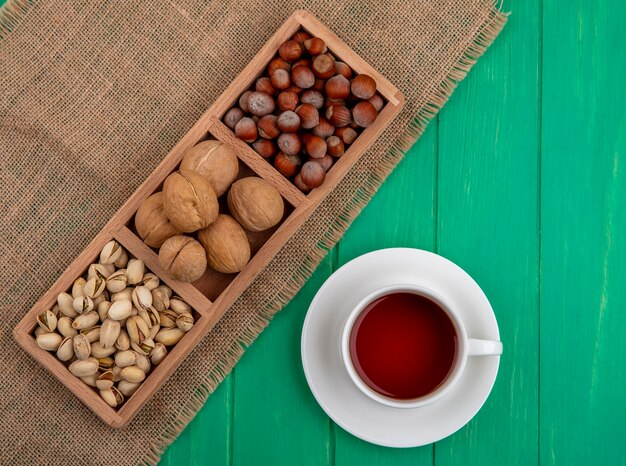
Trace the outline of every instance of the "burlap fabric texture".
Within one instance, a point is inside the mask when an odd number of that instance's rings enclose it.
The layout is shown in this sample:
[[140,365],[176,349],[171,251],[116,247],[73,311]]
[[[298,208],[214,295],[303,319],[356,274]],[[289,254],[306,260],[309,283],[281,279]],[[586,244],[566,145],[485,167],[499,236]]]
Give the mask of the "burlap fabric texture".
[[[0,464],[154,464],[277,311],[298,291],[327,251],[334,244],[447,99],[454,88],[503,27],[506,18],[490,0],[351,1],[347,0],[202,1],[10,0],[0,14],[0,315]],[[309,9],[407,96],[404,111],[272,261],[214,329],[126,429],[110,429],[16,346],[10,334],[13,327],[251,58],[295,8]]]

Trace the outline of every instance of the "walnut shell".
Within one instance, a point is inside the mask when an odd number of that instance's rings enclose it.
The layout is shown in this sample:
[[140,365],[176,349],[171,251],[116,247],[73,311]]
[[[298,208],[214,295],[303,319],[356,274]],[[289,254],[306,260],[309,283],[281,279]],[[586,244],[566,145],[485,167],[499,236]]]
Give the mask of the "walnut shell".
[[237,221],[247,230],[256,232],[268,229],[279,223],[283,216],[284,212],[284,202],[279,192],[271,185],[266,181],[258,177],[247,177],[238,180],[232,185],[227,198],[228,205],[230,212]]
[[206,250],[209,266],[215,270],[222,273],[233,273],[240,272],[249,261],[251,253],[249,243],[245,231],[231,216],[220,214],[216,220],[208,227],[198,233],[198,238],[200,242]]
[[219,208],[216,195],[210,183],[202,176],[196,172],[185,170],[180,170],[169,175],[166,179],[163,186],[163,203],[164,211],[172,224],[183,232],[190,233],[205,228],[217,218]]
[[237,177],[239,169],[238,159],[233,147],[222,143],[216,140],[205,140],[190,148],[185,154],[180,166],[180,170],[189,170],[194,171],[202,175],[209,181],[218,197],[225,193]]
[[163,192],[158,192],[145,199],[135,214],[135,227],[139,235],[147,245],[157,248],[161,247],[164,241],[173,236],[183,233],[175,227],[169,220],[166,215],[163,208]]
[[183,235],[177,235],[166,240],[161,247],[159,251],[159,262],[162,268],[175,280],[186,282],[192,282],[200,278],[206,270],[207,264],[207,258],[204,249],[200,243],[193,238]]

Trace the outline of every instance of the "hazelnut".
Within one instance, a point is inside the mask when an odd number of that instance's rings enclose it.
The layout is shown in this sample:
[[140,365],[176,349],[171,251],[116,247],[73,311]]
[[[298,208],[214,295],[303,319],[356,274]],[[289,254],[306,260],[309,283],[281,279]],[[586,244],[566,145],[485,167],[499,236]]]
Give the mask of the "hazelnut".
[[276,154],[277,150],[276,144],[273,140],[267,139],[259,139],[252,143],[253,149],[260,155],[264,158],[269,158]]
[[256,123],[252,119],[248,117],[244,117],[236,124],[235,129],[235,134],[241,139],[246,142],[250,143],[257,139],[258,134],[257,129]]
[[227,111],[223,118],[224,124],[232,130],[234,131],[236,125],[245,115],[241,109],[237,107],[233,107]]
[[368,75],[364,74],[360,74],[351,80],[351,91],[353,95],[361,99],[368,99],[375,95],[376,91],[376,83],[374,79]]
[[300,139],[297,134],[293,133],[283,133],[278,137],[277,142],[279,149],[286,154],[294,155],[299,153],[301,149],[301,143]]
[[300,88],[303,89],[309,88],[313,86],[315,82],[315,77],[313,73],[309,67],[303,66],[297,66],[292,69],[291,74],[291,78],[294,84]]
[[302,53],[302,49],[299,43],[293,40],[289,40],[279,46],[278,52],[281,58],[287,62],[291,63],[299,59]]
[[336,70],[335,65],[334,59],[327,54],[322,54],[317,56],[313,59],[312,66],[312,71],[315,77],[322,79],[330,78],[334,75]]
[[303,44],[308,53],[313,56],[322,54],[327,51],[327,47],[325,43],[322,39],[316,37],[312,37],[311,39],[305,40]]
[[296,68],[298,66],[305,66],[309,68],[311,68],[311,60],[307,58],[302,58],[292,64],[292,69]]
[[302,128],[307,129],[311,129],[316,126],[319,122],[319,113],[317,109],[312,105],[305,102],[296,108],[295,112],[300,118],[300,124]]
[[282,112],[289,110],[293,111],[298,106],[299,100],[298,96],[295,92],[289,91],[283,91],[278,95],[277,102],[279,110]]
[[344,143],[348,145],[353,143],[356,138],[358,134],[353,128],[347,127],[341,127],[335,129],[334,134],[340,138]]
[[296,95],[300,95],[300,94],[303,90],[303,89],[297,86],[292,83],[292,84],[286,91],[294,92]]
[[324,103],[324,108],[327,108],[333,105],[337,105],[346,106],[346,101],[342,99],[333,99],[327,98]]
[[200,174],[210,183],[218,197],[224,194],[237,177],[239,168],[239,162],[235,151],[233,147],[216,140],[207,140],[199,143],[188,150],[184,155],[180,165],[180,170],[190,170]]
[[299,174],[294,177],[293,184],[301,191],[305,193],[309,192],[311,190],[302,180],[301,174]]
[[370,98],[369,101],[375,108],[377,112],[380,112],[384,106],[384,101],[380,94],[376,94]]
[[305,144],[305,149],[308,155],[313,158],[321,158],[326,154],[327,150],[327,146],[326,141],[322,138],[318,136],[312,135],[307,135],[306,139],[304,140]]
[[334,158],[327,154],[322,157],[314,160],[315,161],[320,164],[325,171],[328,172],[332,166],[334,162]]
[[322,93],[325,92],[325,86],[326,80],[324,79],[316,78],[315,82],[311,89],[316,90]]
[[337,136],[333,135],[326,139],[327,146],[327,150],[328,154],[334,157],[341,157],[345,150],[344,142]]
[[360,126],[365,128],[371,125],[375,120],[378,114],[375,107],[368,101],[361,101],[355,105],[352,112],[353,118],[355,123]]
[[240,97],[238,103],[243,112],[248,113],[250,112],[248,105],[250,95],[252,94],[252,91],[245,91]]
[[272,96],[277,94],[277,89],[274,85],[270,78],[266,77],[262,77],[256,80],[255,87],[256,92],[262,92],[268,94]]
[[317,136],[321,137],[325,139],[334,134],[335,127],[324,117],[320,117],[320,120],[317,126],[312,129],[312,133]]
[[298,31],[292,36],[292,40],[293,40],[299,44],[303,44],[304,41],[310,39],[312,36],[308,33],[305,31]]
[[258,135],[263,138],[268,139],[273,139],[279,136],[280,131],[277,125],[277,116],[273,115],[265,115],[259,119],[257,126],[258,126]]
[[192,282],[198,280],[205,272],[207,265],[207,259],[205,251],[201,244],[193,238],[183,235],[178,235],[170,238],[164,242],[160,249],[158,257],[160,266],[175,280],[186,282]]
[[304,184],[310,188],[316,188],[320,186],[325,181],[326,172],[322,166],[322,165],[315,161],[309,161],[304,164],[300,173],[301,179]]
[[157,192],[143,201],[136,213],[135,218],[135,227],[139,235],[148,246],[158,248],[162,245],[164,241],[173,236],[183,233],[171,223],[165,214],[163,207],[163,192]]
[[273,112],[275,107],[275,104],[272,96],[266,93],[257,91],[251,93],[248,100],[248,104],[249,112],[255,115],[260,117]]
[[271,228],[280,222],[284,213],[284,202],[278,191],[266,181],[261,178],[255,177],[248,177],[237,180],[232,186],[227,197],[228,207],[231,213],[241,226],[250,231],[262,231]]
[[275,89],[282,90],[287,89],[291,85],[290,76],[289,72],[283,69],[276,69],[270,76],[271,84]]
[[352,75],[352,70],[348,65],[343,62],[339,61],[335,61],[335,65],[336,71],[339,74],[343,76],[347,79],[351,79]]
[[336,127],[340,127],[347,126],[351,123],[352,117],[349,109],[343,105],[332,105],[326,109],[326,117],[329,121],[332,124]]
[[284,176],[288,178],[296,174],[298,170],[301,165],[301,161],[298,155],[290,155],[279,152],[276,156],[274,161],[274,165],[277,170]]
[[241,226],[231,217],[220,213],[215,221],[205,229],[198,232],[198,239],[206,252],[208,264],[212,269],[222,273],[236,273],[241,271],[249,261],[251,255],[250,246],[245,232]]
[[313,105],[317,109],[322,108],[324,104],[324,97],[322,93],[316,90],[312,89],[308,89],[303,91],[300,97],[301,102]]
[[326,96],[331,99],[344,99],[348,97],[350,93],[350,82],[346,78],[341,75],[337,75],[327,80],[325,86]]
[[291,70],[291,65],[281,58],[277,57],[273,59],[272,59],[268,65],[267,67],[267,71],[270,77],[272,73],[278,69],[282,69],[288,72]]
[[286,111],[281,113],[278,117],[277,122],[278,128],[282,131],[286,133],[293,133],[297,131],[300,127],[300,118],[296,112],[292,111]]
[[185,170],[179,170],[169,175],[165,180],[163,186],[163,204],[164,212],[175,227],[183,232],[193,232],[206,227],[217,218],[219,208],[216,195],[210,183],[201,175],[193,171]]

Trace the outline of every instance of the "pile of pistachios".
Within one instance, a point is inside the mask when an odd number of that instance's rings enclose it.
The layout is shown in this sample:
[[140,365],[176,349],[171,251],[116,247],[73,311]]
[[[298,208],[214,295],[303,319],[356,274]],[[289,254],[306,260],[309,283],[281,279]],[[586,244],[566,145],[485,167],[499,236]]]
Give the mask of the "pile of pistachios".
[[171,288],[162,284],[156,275],[148,271],[141,260],[130,257],[127,251],[116,241],[109,241],[101,251],[98,263],[91,264],[85,276],[77,278],[69,292],[59,293],[56,306],[37,316],[36,341],[41,348],[56,353],[57,358],[65,363],[71,373],[90,386],[98,390],[103,400],[113,408],[118,408],[135,392],[154,366],[158,365],[167,355],[168,347],[175,345],[194,324],[191,307],[178,296],[173,296]]

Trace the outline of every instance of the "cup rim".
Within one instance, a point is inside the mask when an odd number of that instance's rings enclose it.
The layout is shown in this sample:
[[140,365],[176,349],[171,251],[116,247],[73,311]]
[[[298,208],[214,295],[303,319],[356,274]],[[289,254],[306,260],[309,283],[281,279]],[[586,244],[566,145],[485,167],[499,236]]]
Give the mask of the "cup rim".
[[[390,285],[377,289],[359,301],[349,314],[342,328],[341,341],[341,354],[343,362],[349,376],[360,391],[375,401],[384,405],[396,408],[415,408],[423,406],[438,400],[447,394],[458,381],[466,365],[468,353],[468,338],[465,327],[457,312],[444,297],[430,288],[424,286],[406,283],[402,284]],[[454,326],[457,333],[457,349],[453,365],[445,380],[433,391],[420,397],[406,400],[393,398],[384,395],[369,387],[358,374],[354,366],[350,352],[350,338],[352,329],[357,318],[368,305],[380,297],[399,292],[406,292],[416,294],[427,298],[435,302],[448,315]]]

